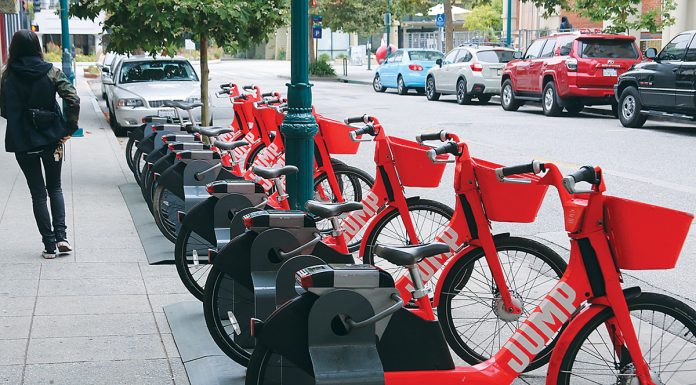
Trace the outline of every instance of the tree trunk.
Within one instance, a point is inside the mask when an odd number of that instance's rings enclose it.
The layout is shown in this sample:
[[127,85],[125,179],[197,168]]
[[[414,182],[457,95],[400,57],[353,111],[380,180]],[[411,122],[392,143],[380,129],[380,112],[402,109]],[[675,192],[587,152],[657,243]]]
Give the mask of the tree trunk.
[[209,86],[208,47],[208,38],[206,34],[202,32],[200,39],[200,56],[201,78],[201,100],[202,104],[201,123],[202,126],[207,126],[210,122],[209,99]]
[[314,63],[315,61],[315,51],[313,34],[312,30],[313,24],[312,19],[313,18],[309,17],[309,29],[308,27],[309,32],[308,36],[309,48],[309,63]]
[[445,25],[445,51],[448,52],[454,48],[454,28],[452,17],[452,0],[444,0]]

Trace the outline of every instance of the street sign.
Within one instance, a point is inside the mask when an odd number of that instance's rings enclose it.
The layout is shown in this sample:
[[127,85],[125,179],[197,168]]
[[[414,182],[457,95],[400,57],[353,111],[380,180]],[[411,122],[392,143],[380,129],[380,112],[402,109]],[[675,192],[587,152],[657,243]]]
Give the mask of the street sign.
[[320,26],[313,26],[312,29],[312,37],[315,39],[321,39],[322,37],[322,27]]
[[445,14],[437,14],[436,17],[436,27],[439,28],[444,28],[445,26]]
[[312,15],[312,22],[315,23],[322,23],[323,19],[323,16],[319,15]]
[[41,5],[42,1],[40,0],[33,0],[33,9],[34,13],[36,13],[40,12],[41,8]]

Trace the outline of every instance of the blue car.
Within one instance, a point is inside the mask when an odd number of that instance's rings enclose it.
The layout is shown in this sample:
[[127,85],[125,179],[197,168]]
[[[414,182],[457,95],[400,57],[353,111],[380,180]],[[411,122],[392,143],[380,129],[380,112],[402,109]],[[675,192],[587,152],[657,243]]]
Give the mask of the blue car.
[[407,94],[410,88],[415,88],[419,93],[423,93],[425,89],[425,80],[429,69],[435,65],[436,60],[441,59],[444,55],[440,52],[435,50],[419,49],[399,49],[395,51],[377,68],[373,82],[373,87],[376,92],[383,92],[388,88],[396,88],[399,95],[403,95]]

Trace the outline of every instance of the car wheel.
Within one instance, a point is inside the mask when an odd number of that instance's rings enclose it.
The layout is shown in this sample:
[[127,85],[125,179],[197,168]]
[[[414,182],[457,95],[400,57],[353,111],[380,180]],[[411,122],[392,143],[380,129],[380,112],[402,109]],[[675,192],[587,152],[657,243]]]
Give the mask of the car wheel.
[[569,115],[574,116],[578,115],[578,114],[583,110],[584,106],[583,104],[575,100],[566,100],[563,102],[565,108]]
[[427,78],[426,83],[426,88],[425,90],[427,99],[431,101],[435,101],[439,100],[440,97],[440,93],[436,92],[435,83],[434,77],[431,76]]
[[501,92],[501,104],[502,108],[506,111],[517,111],[520,106],[520,102],[516,100],[514,93],[512,82],[510,79],[504,81]]
[[647,119],[646,115],[641,114],[642,105],[640,101],[638,90],[634,87],[627,87],[621,94],[618,107],[618,117],[624,127],[638,128],[643,126]]
[[467,94],[467,88],[466,81],[463,79],[459,79],[457,83],[457,87],[456,92],[457,103],[461,105],[468,104],[471,100],[471,96]]
[[407,88],[401,75],[399,75],[397,81],[397,93],[400,95],[406,95],[408,92],[408,88]]
[[550,81],[545,86],[543,92],[542,103],[543,111],[546,116],[558,116],[562,110],[562,107],[559,102],[554,82]]
[[386,87],[383,87],[381,81],[379,74],[375,74],[375,76],[373,80],[373,88],[375,92],[384,92],[386,91]]
[[486,104],[491,101],[492,95],[488,94],[478,95],[478,100],[480,104]]

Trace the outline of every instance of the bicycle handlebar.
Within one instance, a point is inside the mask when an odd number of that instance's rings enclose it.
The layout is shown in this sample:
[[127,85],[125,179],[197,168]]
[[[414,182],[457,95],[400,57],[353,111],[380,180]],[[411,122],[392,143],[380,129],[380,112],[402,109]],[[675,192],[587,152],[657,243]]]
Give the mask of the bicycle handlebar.
[[363,115],[358,117],[351,117],[344,119],[345,124],[349,125],[351,124],[358,123],[363,122],[361,123],[369,124],[371,120],[370,116],[366,114]]
[[273,92],[265,92],[267,93],[263,93],[260,95],[262,98],[271,97],[272,97],[276,94]]
[[364,142],[371,141],[371,139],[359,139],[356,137],[367,134],[371,136],[375,136],[376,134],[374,129],[374,125],[372,123],[368,123],[363,127],[350,132],[350,136],[352,141],[359,142]]
[[545,165],[537,160],[535,160],[528,164],[517,165],[513,166],[503,167],[496,169],[496,174],[498,179],[502,181],[505,177],[514,175],[530,173],[538,174],[542,172],[546,171]]
[[589,191],[580,191],[575,188],[575,184],[579,182],[586,182],[596,186],[599,182],[599,178],[597,174],[595,169],[591,166],[583,166],[578,170],[571,174],[563,178],[562,183],[566,190],[571,194],[581,193],[585,193]]
[[232,87],[233,83],[229,82],[231,83],[224,83],[219,85],[219,86],[221,89],[230,88]]
[[456,156],[460,155],[459,148],[458,144],[454,142],[448,142],[440,146],[432,149],[427,152],[429,159],[434,163],[451,163],[455,161],[449,159],[443,160],[437,159],[437,155],[450,154]]
[[256,86],[254,85],[246,85],[241,88],[246,91],[250,91],[254,90]]
[[441,140],[439,141],[444,142],[449,138],[449,134],[446,131],[442,130],[438,132],[419,134],[416,137],[416,141],[420,144],[421,144],[425,141],[436,140]]

